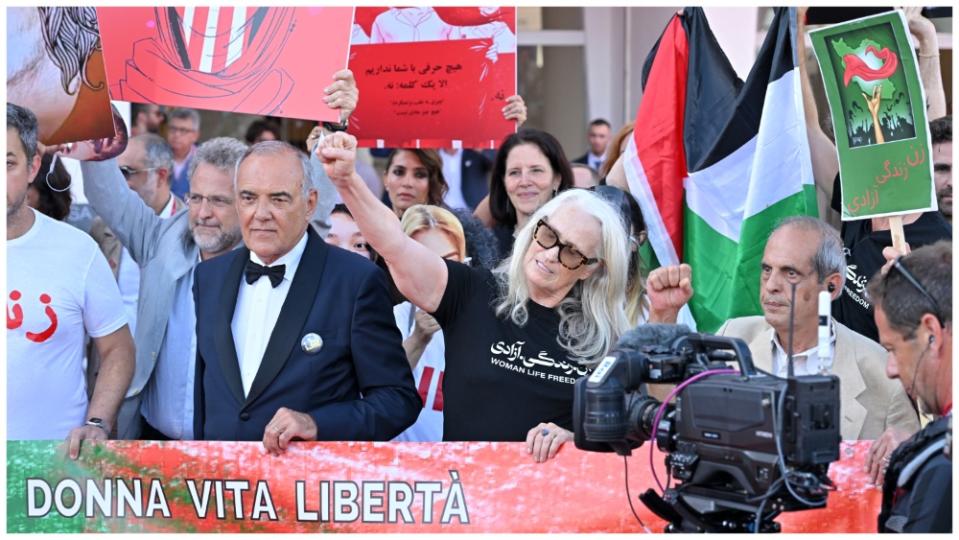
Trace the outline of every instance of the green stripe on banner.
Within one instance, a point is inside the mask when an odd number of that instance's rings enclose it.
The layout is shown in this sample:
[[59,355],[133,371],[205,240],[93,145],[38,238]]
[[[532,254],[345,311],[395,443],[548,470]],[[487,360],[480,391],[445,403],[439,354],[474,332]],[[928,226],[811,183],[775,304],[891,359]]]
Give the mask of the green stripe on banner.
[[714,332],[727,320],[734,317],[762,314],[759,298],[760,265],[766,241],[771,231],[783,218],[794,215],[817,215],[815,186],[805,185],[803,191],[781,200],[743,222],[738,244],[717,232],[698,215],[685,208],[685,221],[684,250],[686,261],[693,267],[693,285],[695,293],[689,304],[700,332]]
[[26,488],[27,479],[38,478],[52,482],[63,477],[83,477],[87,471],[77,462],[67,462],[55,454],[64,448],[54,444],[38,444],[28,441],[7,441],[7,533],[18,533],[42,532],[47,533],[80,533],[85,531],[87,527],[86,519],[83,514],[68,518],[53,512],[43,517],[27,518],[28,501]]

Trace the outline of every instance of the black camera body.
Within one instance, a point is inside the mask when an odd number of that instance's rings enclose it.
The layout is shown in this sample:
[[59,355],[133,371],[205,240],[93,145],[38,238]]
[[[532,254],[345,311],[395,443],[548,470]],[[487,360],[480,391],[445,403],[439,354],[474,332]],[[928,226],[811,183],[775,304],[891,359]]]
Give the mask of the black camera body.
[[[575,385],[574,412],[574,442],[579,449],[628,455],[642,443],[655,438],[658,448],[667,454],[666,463],[671,475],[680,482],[662,498],[650,490],[641,499],[655,512],[670,521],[673,531],[754,531],[753,522],[758,514],[764,530],[777,530],[771,519],[780,512],[825,506],[828,465],[839,458],[839,378],[831,375],[815,375],[784,379],[756,372],[746,343],[739,339],[690,333],[684,327],[647,325],[645,343],[665,339],[654,345],[629,343],[628,334],[588,378],[581,378]],[[646,383],[684,383],[673,404],[662,407],[660,402],[646,394]],[[760,501],[769,505],[770,517],[764,516]],[[732,360],[739,363],[738,373],[727,367]]]

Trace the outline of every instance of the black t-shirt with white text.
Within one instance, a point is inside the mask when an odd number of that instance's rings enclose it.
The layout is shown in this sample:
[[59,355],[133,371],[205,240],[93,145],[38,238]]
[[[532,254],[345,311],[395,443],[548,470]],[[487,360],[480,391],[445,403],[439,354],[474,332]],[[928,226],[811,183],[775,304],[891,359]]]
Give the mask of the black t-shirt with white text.
[[529,430],[541,422],[552,422],[572,431],[573,386],[577,378],[588,374],[590,370],[569,358],[557,340],[560,318],[556,310],[539,305],[530,300],[527,305],[529,313],[527,323],[521,327],[508,318],[496,317],[493,304],[498,292],[495,278],[489,270],[447,261],[449,280],[440,305],[433,315],[442,327],[446,345],[446,369],[443,382],[444,408],[444,441],[524,441]]
[[[872,231],[870,219],[842,222],[842,235],[847,268],[842,294],[832,303],[832,314],[835,319],[852,330],[878,342],[878,330],[875,323],[871,301],[866,296],[865,292],[868,283],[886,262],[882,254],[884,248],[892,245],[890,230]],[[938,211],[923,212],[915,222],[903,226],[905,239],[912,250],[943,240],[951,240],[951,226]],[[839,175],[836,176],[832,205],[837,211],[841,211],[841,201],[839,197]]]

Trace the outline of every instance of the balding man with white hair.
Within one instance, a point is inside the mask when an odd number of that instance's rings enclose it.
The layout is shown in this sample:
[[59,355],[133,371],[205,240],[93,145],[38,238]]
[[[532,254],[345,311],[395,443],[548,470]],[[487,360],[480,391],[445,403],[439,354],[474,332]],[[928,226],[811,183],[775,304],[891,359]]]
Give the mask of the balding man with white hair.
[[[795,375],[826,373],[838,376],[841,382],[841,434],[844,440],[875,439],[891,426],[914,433],[919,427],[917,415],[901,386],[891,383],[884,373],[885,352],[880,345],[833,320],[830,330],[833,353],[832,359],[818,351],[818,296],[824,290],[834,300],[840,292],[845,274],[845,264],[841,240],[835,230],[821,220],[804,216],[786,218],[768,237],[761,263],[760,296],[764,315],[731,319],[717,333],[746,340],[756,367],[779,376],[787,374],[787,353],[790,331],[790,311],[794,311],[794,326],[792,334]],[[792,299],[792,286],[795,286],[795,304]]]

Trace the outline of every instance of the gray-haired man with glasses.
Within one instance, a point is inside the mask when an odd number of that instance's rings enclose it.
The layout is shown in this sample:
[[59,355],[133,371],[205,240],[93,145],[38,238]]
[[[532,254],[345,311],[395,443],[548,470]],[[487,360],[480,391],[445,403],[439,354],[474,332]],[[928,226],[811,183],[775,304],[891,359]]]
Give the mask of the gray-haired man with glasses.
[[132,191],[123,185],[125,173],[112,160],[80,162],[85,181],[85,193],[92,207],[114,231],[141,269],[135,338],[137,349],[136,371],[118,418],[117,435],[119,439],[191,439],[193,410],[192,359],[195,355],[194,331],[195,319],[191,292],[193,269],[199,261],[213,258],[234,248],[240,240],[239,225],[234,200],[232,177],[235,163],[246,149],[246,145],[233,138],[214,138],[197,148],[190,171],[192,192],[187,195],[188,202],[172,218],[162,219]]
[[[149,133],[131,137],[125,149],[117,158],[117,162],[129,189],[136,193],[160,218],[171,218],[185,208],[185,203],[171,193],[171,177],[173,165],[173,154],[171,148],[161,136]],[[90,235],[96,242],[107,261],[117,283],[128,319],[131,333],[136,334],[138,301],[140,284],[140,270],[137,263],[115,233],[100,216],[91,223]],[[100,358],[92,346],[88,355],[87,384],[92,390],[100,365]]]

